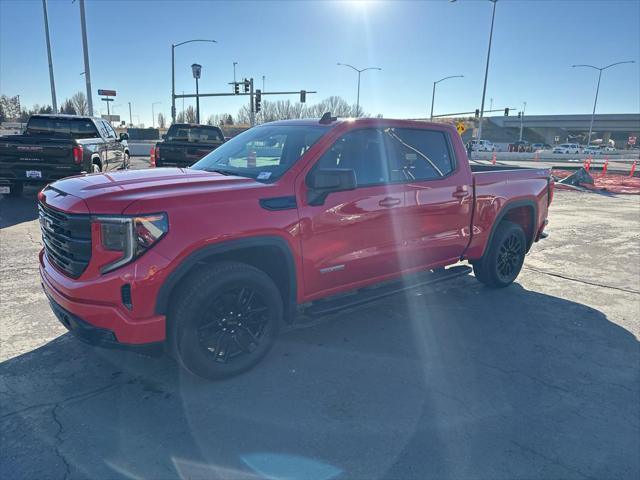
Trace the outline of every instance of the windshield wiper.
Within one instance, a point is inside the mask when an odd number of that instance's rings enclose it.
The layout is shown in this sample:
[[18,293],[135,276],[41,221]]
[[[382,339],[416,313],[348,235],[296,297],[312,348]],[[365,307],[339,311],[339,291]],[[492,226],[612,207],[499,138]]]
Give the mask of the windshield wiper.
[[226,176],[233,175],[238,175],[234,173],[227,170],[219,169],[205,169],[203,170],[209,172],[218,173]]

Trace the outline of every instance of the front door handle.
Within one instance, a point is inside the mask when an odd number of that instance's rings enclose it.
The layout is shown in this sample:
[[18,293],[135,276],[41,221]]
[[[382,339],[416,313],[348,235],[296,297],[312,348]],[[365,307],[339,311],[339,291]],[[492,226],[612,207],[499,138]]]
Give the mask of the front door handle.
[[452,194],[453,197],[458,198],[464,198],[468,196],[469,194],[467,187],[458,187]]
[[391,197],[387,197],[380,201],[379,202],[379,206],[386,207],[392,207],[400,204],[401,200],[397,198]]

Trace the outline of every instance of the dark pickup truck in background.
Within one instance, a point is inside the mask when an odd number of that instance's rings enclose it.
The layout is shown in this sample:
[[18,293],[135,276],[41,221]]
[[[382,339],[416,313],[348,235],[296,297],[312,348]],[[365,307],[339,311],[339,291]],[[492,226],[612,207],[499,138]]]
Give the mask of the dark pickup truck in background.
[[151,167],[180,167],[185,168],[191,166],[203,157],[223,144],[225,140],[221,129],[214,126],[195,124],[173,124],[169,129],[162,142],[157,143],[151,150]]
[[85,173],[119,170],[128,168],[129,164],[128,135],[122,132],[119,137],[109,123],[99,118],[70,115],[34,115],[29,119],[24,135],[12,135],[0,137],[0,194],[21,195],[25,183],[44,184],[69,176]]

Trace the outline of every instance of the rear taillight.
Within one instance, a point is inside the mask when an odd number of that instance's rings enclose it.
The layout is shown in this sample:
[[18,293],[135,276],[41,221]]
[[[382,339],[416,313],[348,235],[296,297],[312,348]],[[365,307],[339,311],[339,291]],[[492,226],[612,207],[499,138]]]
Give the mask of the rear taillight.
[[150,154],[150,167],[155,167],[156,165],[156,147],[154,146],[155,147],[151,147]]
[[73,158],[75,163],[77,164],[81,164],[83,160],[83,148],[81,145],[77,145],[73,147]]

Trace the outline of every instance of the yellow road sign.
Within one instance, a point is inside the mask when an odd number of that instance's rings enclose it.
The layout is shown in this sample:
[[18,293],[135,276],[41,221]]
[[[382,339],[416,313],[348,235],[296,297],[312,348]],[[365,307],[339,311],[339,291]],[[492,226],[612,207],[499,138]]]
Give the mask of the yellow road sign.
[[456,128],[459,134],[460,135],[461,135],[465,132],[466,128],[464,124],[462,122],[458,122],[456,125]]

